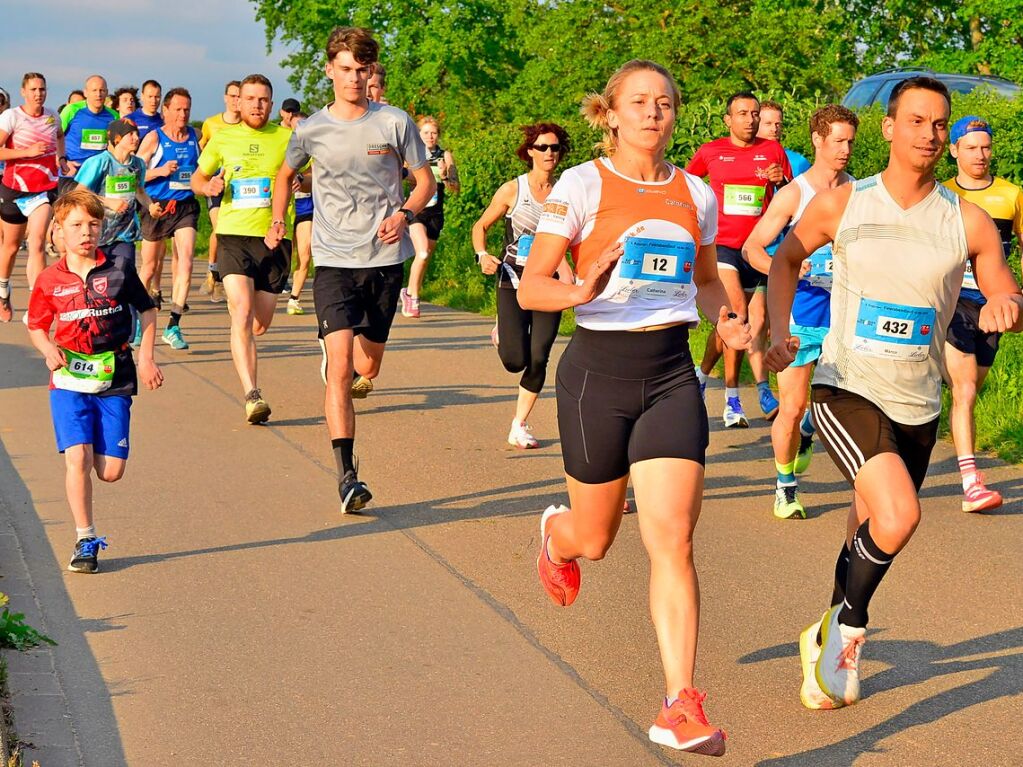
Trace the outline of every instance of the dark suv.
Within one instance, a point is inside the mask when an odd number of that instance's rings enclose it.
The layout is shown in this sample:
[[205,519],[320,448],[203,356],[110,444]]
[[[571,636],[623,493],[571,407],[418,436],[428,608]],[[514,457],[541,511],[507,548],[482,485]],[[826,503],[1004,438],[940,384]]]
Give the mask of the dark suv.
[[1006,79],[993,76],[938,73],[925,68],[895,68],[876,73],[854,83],[843,99],[841,104],[851,109],[865,108],[875,104],[886,106],[891,92],[898,83],[913,76],[928,76],[936,78],[945,84],[951,93],[967,94],[979,87],[989,87],[1005,98],[1015,98],[1021,91],[1020,86]]

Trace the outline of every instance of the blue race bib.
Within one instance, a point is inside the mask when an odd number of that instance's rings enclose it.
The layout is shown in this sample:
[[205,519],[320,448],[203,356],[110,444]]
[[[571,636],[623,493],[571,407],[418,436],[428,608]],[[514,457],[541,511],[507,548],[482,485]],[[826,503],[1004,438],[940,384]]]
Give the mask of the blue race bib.
[[670,283],[678,286],[691,284],[695,262],[695,244],[686,242],[647,238],[631,237],[625,240],[624,252],[619,263],[619,275],[621,279],[661,283]]
[[935,309],[928,307],[915,307],[861,298],[855,329],[854,350],[871,356],[898,361],[915,362],[925,361],[929,355],[930,343],[934,332],[936,317]]
[[833,253],[831,244],[820,248],[810,256],[810,271],[805,278],[811,285],[831,291],[833,276]]
[[270,177],[231,179],[230,184],[232,196],[231,204],[234,209],[249,208],[269,208],[271,204],[272,190]]
[[520,236],[516,245],[516,264],[523,267],[526,263],[534,240],[534,234],[524,234]]

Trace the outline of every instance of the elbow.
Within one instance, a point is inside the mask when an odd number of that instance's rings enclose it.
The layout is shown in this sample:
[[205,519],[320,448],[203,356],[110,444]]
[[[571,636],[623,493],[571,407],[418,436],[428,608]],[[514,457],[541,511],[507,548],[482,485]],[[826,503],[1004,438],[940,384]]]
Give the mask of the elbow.
[[521,279],[517,292],[517,299],[521,308],[527,310],[540,309],[533,303],[535,299],[534,283],[533,279],[524,275]]

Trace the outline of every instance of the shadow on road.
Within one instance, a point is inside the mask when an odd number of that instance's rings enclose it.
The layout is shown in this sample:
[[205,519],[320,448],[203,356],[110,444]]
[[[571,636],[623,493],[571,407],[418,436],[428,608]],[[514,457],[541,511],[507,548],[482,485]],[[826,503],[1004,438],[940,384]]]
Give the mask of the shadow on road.
[[[867,645],[868,657],[891,667],[862,681],[864,699],[883,692],[924,682],[936,677],[965,672],[990,672],[981,678],[944,691],[914,703],[888,719],[838,742],[787,756],[760,761],[756,767],[819,767],[823,765],[851,764],[863,753],[884,753],[881,742],[888,737],[905,732],[915,726],[929,724],[974,705],[1018,695],[1023,691],[1023,626],[945,646],[933,642],[873,639]],[[739,658],[740,665],[787,658],[798,664],[798,647],[795,642],[763,649]],[[819,716],[835,716],[840,714],[820,711]],[[869,634],[880,634],[877,629]]]

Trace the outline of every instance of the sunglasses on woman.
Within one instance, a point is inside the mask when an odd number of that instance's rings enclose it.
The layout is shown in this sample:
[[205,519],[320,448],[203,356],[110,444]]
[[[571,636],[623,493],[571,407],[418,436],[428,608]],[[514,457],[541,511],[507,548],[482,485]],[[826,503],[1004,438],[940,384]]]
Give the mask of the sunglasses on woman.
[[539,152],[544,153],[549,150],[555,153],[560,153],[562,148],[561,144],[533,144],[531,148]]

